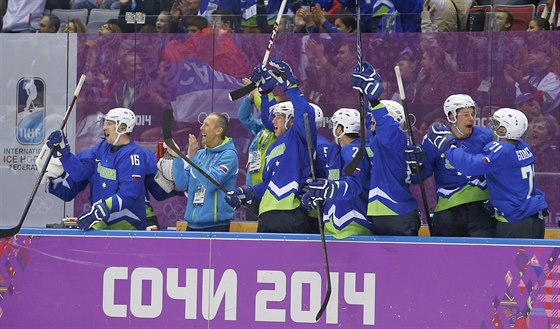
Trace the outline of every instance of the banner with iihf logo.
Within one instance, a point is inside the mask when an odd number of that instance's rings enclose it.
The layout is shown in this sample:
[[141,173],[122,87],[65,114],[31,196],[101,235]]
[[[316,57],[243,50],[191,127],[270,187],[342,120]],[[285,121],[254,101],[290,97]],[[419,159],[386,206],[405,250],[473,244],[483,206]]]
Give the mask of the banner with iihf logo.
[[[38,173],[35,160],[51,131],[60,128],[64,114],[72,98],[72,92],[76,83],[76,36],[67,34],[0,34],[0,48],[2,52],[0,63],[0,136],[1,143],[0,151],[2,155],[0,165],[0,226],[15,226],[20,219],[38,178]],[[37,191],[25,220],[25,226],[45,227],[45,224],[59,222],[65,214],[73,215],[73,203],[64,203],[45,192],[45,187],[43,183]],[[74,116],[71,116],[67,124],[68,138],[73,146],[75,126]]]

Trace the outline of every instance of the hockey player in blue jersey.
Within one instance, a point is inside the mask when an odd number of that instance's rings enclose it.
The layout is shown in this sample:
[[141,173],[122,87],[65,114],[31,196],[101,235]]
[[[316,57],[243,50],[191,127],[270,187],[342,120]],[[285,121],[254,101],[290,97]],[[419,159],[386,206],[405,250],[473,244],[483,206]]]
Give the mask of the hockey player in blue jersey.
[[474,176],[485,175],[490,195],[490,202],[494,209],[494,216],[497,221],[496,228],[496,237],[509,238],[531,238],[540,239],[544,238],[545,226],[544,217],[548,215],[548,211],[544,193],[535,186],[534,157],[531,150],[522,138],[527,129],[528,123],[526,116],[520,111],[508,108],[501,108],[494,113],[491,119],[492,130],[496,140],[486,144],[480,153],[473,154],[456,145],[456,139],[450,131],[442,129],[429,134],[428,139],[445,157],[454,168],[465,175]]
[[230,205],[237,208],[243,204],[252,202],[256,199],[260,200],[259,209],[258,232],[294,233],[309,233],[312,229],[312,225],[306,211],[302,207],[299,199],[303,185],[309,176],[310,165],[307,153],[307,146],[303,114],[307,113],[312,137],[312,149],[316,150],[316,131],[314,115],[314,111],[298,87],[299,81],[294,75],[290,66],[281,60],[273,60],[269,63],[280,71],[282,75],[277,75],[259,67],[263,79],[259,84],[259,90],[271,92],[276,86],[281,86],[291,101],[277,103],[270,108],[270,112],[273,117],[274,132],[277,138],[267,150],[266,159],[262,182],[252,187],[245,185],[228,192],[226,200]]
[[[180,191],[186,190],[188,195],[188,201],[184,217],[188,224],[187,231],[229,231],[229,223],[233,219],[234,209],[224,202],[225,193],[206,178],[201,173],[171,151],[173,157],[173,176],[176,189]],[[226,116],[213,112],[206,117],[200,128],[204,148],[199,149],[199,144],[195,136],[190,134],[187,154],[189,158],[216,181],[228,190],[234,188],[238,172],[238,158],[236,149],[231,138],[227,137],[228,120]]]
[[[424,158],[422,162],[422,173],[425,180],[433,174],[436,186],[437,202],[432,220],[433,225],[430,229],[431,236],[478,237],[493,237],[495,233],[495,221],[485,212],[484,203],[489,197],[487,186],[484,175],[466,175],[452,166],[447,159],[441,157],[441,153],[429,140],[429,136],[439,129],[449,129],[441,124],[436,123],[424,137],[421,147],[416,146],[416,150],[423,149]],[[463,94],[456,94],[448,97],[444,103],[444,113],[451,126],[449,130],[456,139],[456,146],[473,155],[481,152],[484,146],[492,140],[492,132],[489,128],[475,126],[476,105],[470,96]],[[407,151],[408,162],[412,164],[416,158],[414,154],[415,147],[411,145]]]
[[421,225],[420,216],[417,210],[417,203],[410,191],[410,173],[404,157],[404,151],[407,145],[407,138],[401,126],[405,119],[403,107],[394,101],[380,101],[379,98],[383,90],[382,81],[371,64],[364,62],[362,68],[356,67],[352,75],[353,88],[358,90],[367,97],[370,107],[368,112],[375,122],[375,133],[367,142],[367,153],[370,159],[372,171],[369,187],[367,214],[374,225],[374,235],[394,235],[417,236]]
[[130,135],[135,125],[136,117],[131,110],[123,108],[116,108],[111,110],[106,114],[103,128],[105,139],[92,148],[84,150],[77,155],[72,154],[67,140],[62,131],[58,130],[52,132],[47,141],[47,146],[52,149],[60,159],[64,169],[68,183],[63,180],[53,181],[49,184],[49,192],[63,199],[67,199],[66,193],[76,194],[76,189],[80,190],[89,184],[91,207],[78,216],[78,225],[82,230],[97,229],[146,229],[146,217],[145,198],[146,192],[145,177],[151,169],[148,163],[146,152],[132,141]]
[[340,239],[355,235],[371,235],[373,228],[367,217],[366,211],[367,199],[369,188],[369,179],[371,172],[371,166],[368,159],[364,157],[352,175],[347,177],[342,170],[355,156],[359,148],[360,142],[360,114],[356,109],[342,108],[334,113],[331,119],[333,126],[332,130],[335,141],[328,147],[326,168],[328,172],[327,179],[321,177],[308,183],[308,191],[302,196],[302,202],[309,210],[317,202],[324,203],[323,212],[323,217],[325,233]]

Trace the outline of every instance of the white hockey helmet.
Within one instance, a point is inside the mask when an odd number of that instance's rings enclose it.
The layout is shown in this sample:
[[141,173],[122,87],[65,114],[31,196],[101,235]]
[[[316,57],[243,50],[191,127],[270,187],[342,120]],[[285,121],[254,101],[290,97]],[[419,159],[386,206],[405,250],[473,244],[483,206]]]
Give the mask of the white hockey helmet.
[[319,128],[324,126],[324,115],[322,109],[317,105],[313,103],[310,103],[311,107],[313,108],[315,113],[315,117],[316,127]]
[[[113,108],[107,112],[103,119],[115,122],[116,130],[117,128],[117,133],[131,133],[135,127],[136,119],[134,112],[132,110],[125,108]],[[122,124],[125,124],[125,132],[119,132],[119,129]]]
[[[343,134],[360,134],[360,114],[358,110],[349,108],[340,108],[335,112],[331,118],[332,126],[332,132],[335,139],[339,139]],[[343,131],[341,135],[336,136],[336,130],[339,124],[343,127]]]
[[404,107],[399,103],[395,101],[391,100],[381,100],[381,103],[387,108],[388,112],[388,113],[394,120],[400,124],[401,124],[406,121],[405,120],[405,116]]
[[271,107],[271,121],[276,115],[277,114],[284,114],[285,116],[285,128],[288,129],[288,124],[290,120],[294,117],[294,109],[293,105],[291,101],[287,101],[285,102],[277,103]]
[[[476,108],[476,105],[473,99],[469,95],[463,94],[455,94],[450,96],[445,100],[444,105],[444,113],[447,119],[451,123],[455,123],[457,119],[457,110],[459,109],[473,107],[471,108]],[[450,113],[455,117],[454,121],[448,118]]]
[[528,122],[527,118],[524,113],[518,110],[509,108],[501,108],[494,113],[491,118],[491,127],[495,134],[500,138],[515,140],[521,139],[528,127]]

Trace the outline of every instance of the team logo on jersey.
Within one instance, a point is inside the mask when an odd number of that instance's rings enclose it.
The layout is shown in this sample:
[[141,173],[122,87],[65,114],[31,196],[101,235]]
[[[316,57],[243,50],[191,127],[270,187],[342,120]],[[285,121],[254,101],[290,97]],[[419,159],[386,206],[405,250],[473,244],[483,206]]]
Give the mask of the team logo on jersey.
[[45,132],[44,133],[46,112],[45,101],[45,83],[41,78],[33,77],[24,77],[19,80],[17,84],[16,134],[16,138],[19,143],[24,145],[39,144],[43,141]]

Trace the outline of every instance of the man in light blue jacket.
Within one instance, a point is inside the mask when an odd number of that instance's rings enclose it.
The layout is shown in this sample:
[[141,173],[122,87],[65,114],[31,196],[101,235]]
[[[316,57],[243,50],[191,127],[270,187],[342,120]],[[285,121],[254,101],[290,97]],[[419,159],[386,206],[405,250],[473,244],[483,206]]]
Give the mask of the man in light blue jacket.
[[[196,169],[191,166],[181,158],[175,157],[173,161],[173,176],[175,184],[177,190],[187,190],[188,200],[185,217],[189,231],[229,231],[229,224],[233,217],[234,209],[225,202],[225,193],[206,178]],[[229,190],[235,188],[238,171],[238,159],[237,152],[231,138],[226,136],[228,120],[223,114],[211,113],[206,117],[200,128],[204,148],[200,149],[196,138],[193,134],[189,134],[189,139],[187,155],[192,161],[216,181]],[[171,152],[171,156],[177,156]]]

